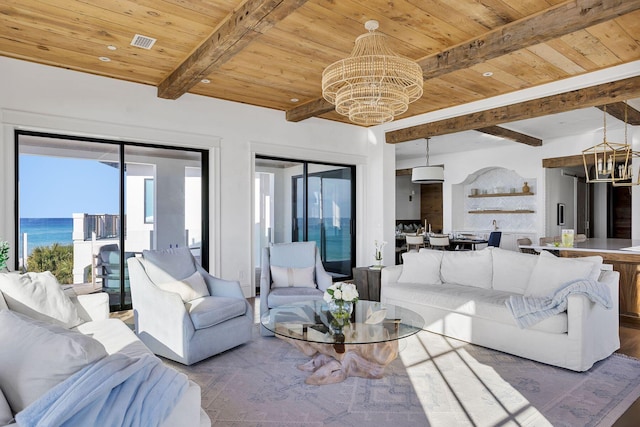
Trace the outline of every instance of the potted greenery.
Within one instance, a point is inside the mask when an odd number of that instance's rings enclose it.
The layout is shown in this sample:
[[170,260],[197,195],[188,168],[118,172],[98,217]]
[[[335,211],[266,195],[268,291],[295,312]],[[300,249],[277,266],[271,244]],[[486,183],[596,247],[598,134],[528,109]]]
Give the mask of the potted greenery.
[[8,271],[7,261],[9,258],[9,243],[6,241],[0,241],[0,271]]

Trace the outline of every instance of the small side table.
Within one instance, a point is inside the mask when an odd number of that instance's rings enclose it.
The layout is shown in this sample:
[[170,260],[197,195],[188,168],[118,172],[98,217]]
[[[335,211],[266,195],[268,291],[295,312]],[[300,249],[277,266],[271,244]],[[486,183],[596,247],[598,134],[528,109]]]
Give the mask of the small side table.
[[376,301],[380,302],[381,273],[381,269],[373,269],[369,267],[356,267],[352,269],[354,281],[359,294],[359,298],[363,300]]

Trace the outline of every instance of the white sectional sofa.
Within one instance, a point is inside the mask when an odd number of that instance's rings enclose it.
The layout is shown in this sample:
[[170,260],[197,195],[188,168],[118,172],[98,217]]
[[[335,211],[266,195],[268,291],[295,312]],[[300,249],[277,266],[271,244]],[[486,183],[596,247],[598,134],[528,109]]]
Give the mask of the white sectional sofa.
[[[25,294],[16,296],[2,291],[15,273],[0,273],[0,337],[16,341],[15,347],[9,349],[5,341],[0,352],[0,363],[4,363],[0,371],[0,425],[16,425],[11,418],[49,389],[83,367],[83,363],[94,362],[107,355],[119,353],[134,357],[152,353],[136,336],[126,324],[109,316],[109,302],[107,293],[100,293],[76,296],[67,292],[62,296],[56,291],[43,294],[41,300],[31,307],[24,303]],[[201,407],[201,388],[195,383],[189,380],[186,390],[162,425],[166,427],[173,426],[211,426],[211,421]],[[15,337],[16,328],[23,328],[31,337]],[[37,304],[44,304],[44,314],[38,309]]]
[[[546,252],[538,256],[494,248],[488,248],[480,251],[437,251],[423,249],[419,252],[403,254],[403,264],[384,268],[381,274],[381,301],[409,308],[424,316],[426,330],[522,357],[576,371],[587,371],[597,361],[606,358],[619,348],[618,286],[619,274],[602,264],[602,257],[591,257],[578,259],[558,258]],[[608,309],[581,294],[569,294],[567,310],[522,330],[505,304],[512,294],[536,297],[547,295],[572,280],[591,278],[605,284],[610,293],[611,305]]]

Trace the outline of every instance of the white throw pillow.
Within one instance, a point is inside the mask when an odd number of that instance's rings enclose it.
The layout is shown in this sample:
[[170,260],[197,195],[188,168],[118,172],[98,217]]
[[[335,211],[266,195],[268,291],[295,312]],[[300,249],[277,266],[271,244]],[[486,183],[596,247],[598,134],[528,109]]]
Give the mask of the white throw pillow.
[[589,261],[580,260],[580,258],[563,258],[554,256],[543,251],[540,255],[537,263],[531,275],[527,289],[524,295],[535,297],[546,297],[551,296],[563,285],[575,280],[592,278],[594,273],[594,263]]
[[1,389],[0,390],[0,426],[4,426],[9,424],[13,422],[13,415],[10,407]]
[[178,293],[183,301],[184,302],[188,302],[198,298],[210,295],[206,284],[201,274],[197,271],[190,276],[184,279],[158,284],[157,285],[160,289],[171,292]]
[[[602,270],[603,260],[603,256],[595,255],[597,256],[577,257],[572,259],[579,261],[591,263],[592,267],[589,278],[597,281],[599,278]],[[553,256],[551,253],[545,256]],[[545,252],[547,251],[542,251]]]
[[10,406],[14,413],[19,412],[32,403],[50,389],[87,365],[101,359],[108,354],[100,342],[90,337],[47,322],[42,322],[8,310],[0,310],[0,381],[0,385]]
[[51,322],[55,322],[67,328],[75,327],[83,322],[79,316],[76,307],[64,291],[52,273],[47,271],[40,273],[29,272],[24,274],[14,273],[0,274],[0,289],[9,308],[13,311],[21,313],[36,319]]
[[473,251],[444,251],[441,267],[441,279],[443,283],[447,283],[491,289],[492,285],[493,266],[492,265],[492,250],[489,248],[486,249]]
[[402,267],[402,271],[398,279],[398,283],[441,284],[440,273],[440,268],[443,255],[443,251],[428,250],[417,252],[407,252],[402,254],[403,262]]
[[272,288],[285,287],[311,287],[315,288],[316,286],[314,279],[314,267],[299,268],[281,267],[272,265],[270,266],[272,281]]
[[501,291],[506,291],[520,294],[524,294],[527,289],[531,275],[538,261],[538,255],[522,253],[498,248],[492,249],[493,267],[493,280],[492,285],[493,289]]

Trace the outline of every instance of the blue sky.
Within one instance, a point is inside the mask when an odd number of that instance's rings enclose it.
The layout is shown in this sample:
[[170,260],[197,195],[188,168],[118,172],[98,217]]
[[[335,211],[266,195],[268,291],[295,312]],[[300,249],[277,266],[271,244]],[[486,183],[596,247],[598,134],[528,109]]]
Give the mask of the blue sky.
[[19,167],[20,179],[19,207],[20,217],[27,218],[71,218],[73,213],[81,213],[100,214],[104,213],[119,214],[119,170],[94,160],[48,157],[29,155],[21,155]]

